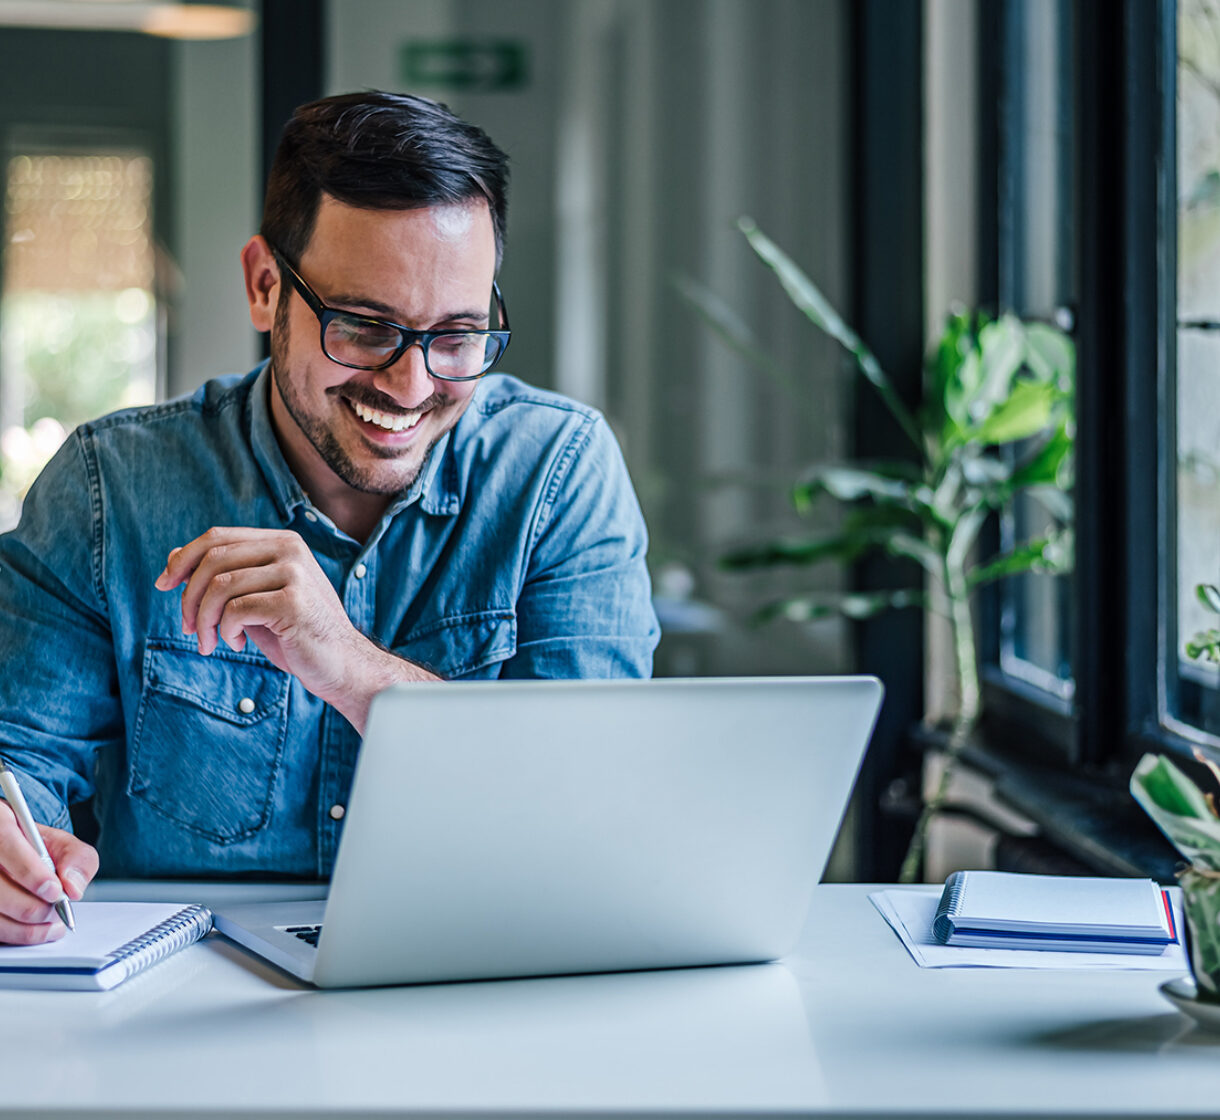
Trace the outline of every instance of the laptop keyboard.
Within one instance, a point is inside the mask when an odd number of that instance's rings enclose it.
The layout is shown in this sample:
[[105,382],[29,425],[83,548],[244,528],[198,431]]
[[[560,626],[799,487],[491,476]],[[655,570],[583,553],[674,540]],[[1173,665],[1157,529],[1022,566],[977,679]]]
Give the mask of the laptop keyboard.
[[321,928],[320,924],[309,925],[285,927],[284,931],[291,934],[311,946],[316,948]]

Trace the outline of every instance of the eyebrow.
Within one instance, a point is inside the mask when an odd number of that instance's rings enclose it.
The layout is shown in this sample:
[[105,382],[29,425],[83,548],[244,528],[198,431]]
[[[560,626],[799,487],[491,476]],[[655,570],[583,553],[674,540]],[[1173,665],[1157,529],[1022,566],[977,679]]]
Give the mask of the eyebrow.
[[[323,300],[326,305],[360,315],[360,311],[351,310],[355,308],[368,309],[399,325],[396,309],[377,300],[371,300],[360,296],[340,293]],[[476,322],[489,321],[488,311],[484,310],[465,310],[452,312],[435,320],[441,322],[469,320]]]

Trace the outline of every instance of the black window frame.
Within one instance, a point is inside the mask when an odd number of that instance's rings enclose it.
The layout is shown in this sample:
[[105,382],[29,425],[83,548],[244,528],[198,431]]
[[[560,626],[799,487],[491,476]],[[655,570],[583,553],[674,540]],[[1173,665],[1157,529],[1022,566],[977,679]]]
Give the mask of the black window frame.
[[[1158,547],[1172,550],[1171,463],[1167,461],[1166,390],[1172,386],[1175,277],[1173,153],[1176,5],[1172,0],[1083,0],[1075,9],[1075,91],[1077,102],[1077,231],[1079,297],[1074,330],[1078,361],[1076,469],[1076,565],[1072,578],[1074,696],[1071,706],[1002,672],[996,663],[999,612],[993,600],[983,611],[985,730],[988,740],[1030,759],[1120,785],[1144,750],[1187,751],[1190,743],[1161,726],[1160,689],[1170,632]],[[981,302],[994,301],[1000,292],[998,247],[1007,231],[1012,168],[1005,165],[1005,130],[1012,128],[1013,99],[1004,85],[1017,77],[1009,33],[1022,5],[1012,0],[980,9]]]
[[[1012,270],[1019,227],[1017,212],[1025,180],[1021,62],[1023,50],[1021,21],[1027,9],[1019,0],[1000,0],[979,6],[978,67],[979,200],[977,301],[982,308],[1004,309],[1012,293],[1021,291],[1024,280]],[[1044,762],[1058,764],[1079,762],[1080,732],[1076,700],[1043,689],[1001,668],[1001,636],[1004,589],[993,585],[982,597],[979,613],[984,729],[988,739]],[[1079,54],[1074,55],[1076,115],[1073,129],[1079,138],[1083,129]],[[987,551],[1001,547],[999,520],[985,532],[980,545]],[[1078,45],[1086,19],[1077,9],[1074,42]],[[1073,601],[1079,602],[1079,563],[1071,579]],[[1081,324],[1072,306],[1072,332],[1080,342]],[[1077,627],[1068,635],[1076,671]],[[1078,195],[1082,166],[1075,168]],[[1057,309],[1046,308],[1042,312],[1048,316]]]

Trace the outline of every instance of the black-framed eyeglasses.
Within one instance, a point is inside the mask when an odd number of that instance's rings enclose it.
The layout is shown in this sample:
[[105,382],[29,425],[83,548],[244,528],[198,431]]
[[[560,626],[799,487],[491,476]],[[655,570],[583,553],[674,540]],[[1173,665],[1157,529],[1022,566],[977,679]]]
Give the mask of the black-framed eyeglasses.
[[386,320],[328,307],[280,253],[272,247],[274,258],[320,323],[321,349],[330,360],[350,368],[376,370],[391,366],[413,345],[419,343],[427,371],[434,378],[450,381],[469,381],[481,377],[491,369],[507,348],[511,335],[505,304],[498,285],[494,282],[492,287],[500,325],[498,330],[452,330],[420,331]]

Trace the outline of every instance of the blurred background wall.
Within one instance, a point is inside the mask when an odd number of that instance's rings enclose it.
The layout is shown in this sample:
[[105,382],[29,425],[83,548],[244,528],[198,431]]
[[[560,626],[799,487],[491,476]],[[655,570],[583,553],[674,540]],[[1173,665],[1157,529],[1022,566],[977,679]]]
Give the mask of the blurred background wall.
[[[839,0],[333,0],[288,6],[289,15],[321,12],[321,94],[375,87],[435,96],[484,127],[513,158],[510,226],[502,280],[515,330],[505,369],[603,408],[620,437],[651,527],[653,571],[669,625],[656,667],[661,674],[831,671],[846,665],[840,624],[745,626],[750,611],[783,588],[720,573],[715,560],[727,548],[789,527],[793,518],[785,489],[802,464],[844,455],[852,388],[836,351],[796,314],[733,224],[747,214],[796,258],[841,308],[849,297],[849,81],[847,4]],[[121,152],[148,168],[146,281],[96,276],[105,240],[73,283],[79,290],[148,291],[155,363],[137,385],[123,385],[122,354],[107,372],[115,392],[60,411],[66,427],[105,407],[192,390],[209,376],[250,368],[263,352],[246,315],[237,253],[258,222],[262,179],[263,107],[265,57],[276,49],[255,23],[253,33],[214,41],[173,40],[124,31],[0,26],[0,138],[7,168],[31,154],[58,164]],[[681,279],[701,284],[743,316],[790,376],[787,388],[749,366],[714,336],[678,293]],[[57,376],[79,383],[82,352],[107,348],[80,336],[74,349],[52,339],[71,373],[51,374],[46,360],[9,344],[0,377],[11,401],[2,425],[28,429],[40,418],[38,394],[16,391],[24,379]],[[8,257],[6,335],[18,333],[16,296],[55,287],[64,270],[50,262],[41,279],[16,266],[44,245],[74,187],[44,183],[31,205],[47,221]],[[104,207],[69,219],[77,242],[107,218]],[[288,56],[278,66],[305,69],[311,60]],[[833,587],[839,575],[829,570],[816,578]]]
[[[658,674],[830,671],[845,665],[840,624],[756,628],[740,623],[774,589],[718,574],[715,558],[727,547],[788,524],[792,516],[784,487],[801,464],[844,453],[845,376],[834,349],[794,313],[772,277],[756,261],[732,223],[747,213],[800,260],[841,307],[847,297],[848,119],[847,22],[840,0],[350,0],[331,0],[325,11],[326,93],[376,86],[437,97],[484,128],[511,154],[513,170],[509,234],[501,283],[513,316],[514,340],[504,368],[602,408],[619,435],[650,525],[652,566],[669,624],[657,662]],[[678,295],[677,277],[697,280],[741,312],[791,373],[795,391],[786,392],[719,343]]]
[[[918,293],[921,263],[883,221],[861,235],[862,159],[868,159],[881,207],[920,221],[921,196],[885,168],[889,153],[917,160],[919,147],[892,143],[910,121],[886,102],[905,98],[882,46],[918,58],[920,5],[842,0],[248,0],[249,33],[218,39],[163,38],[129,30],[16,26],[10,0],[0,0],[0,159],[6,195],[5,255],[0,260],[0,484],[7,518],[16,515],[22,490],[66,428],[112,407],[191,391],[212,375],[249,370],[265,352],[246,315],[238,252],[257,227],[267,155],[290,108],[317,95],[374,87],[434,96],[486,129],[513,159],[509,230],[501,281],[515,331],[504,369],[602,408],[619,436],[651,529],[651,569],[665,633],[655,662],[658,675],[827,673],[870,667],[858,631],[837,620],[751,624],[756,609],[790,590],[844,586],[838,566],[754,578],[723,572],[719,559],[731,547],[800,529],[788,492],[803,465],[851,456],[874,421],[858,408],[859,379],[841,353],[799,315],[734,225],[746,214],[799,262],[837,307],[861,325],[862,290],[874,307],[873,345],[895,320],[885,294]],[[724,303],[763,341],[781,375],[762,374],[721,342],[681,295],[692,283]],[[100,12],[106,0],[47,0],[43,12]],[[108,264],[119,241],[134,264],[120,276]],[[865,798],[874,803],[890,765],[884,758]],[[904,727],[913,710],[899,698],[886,707]],[[833,527],[833,503],[802,527]],[[891,658],[900,647],[884,636],[872,645]],[[917,375],[922,319],[913,332]]]

